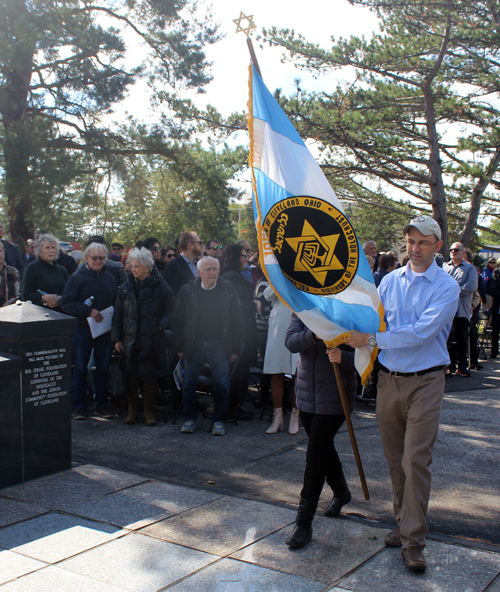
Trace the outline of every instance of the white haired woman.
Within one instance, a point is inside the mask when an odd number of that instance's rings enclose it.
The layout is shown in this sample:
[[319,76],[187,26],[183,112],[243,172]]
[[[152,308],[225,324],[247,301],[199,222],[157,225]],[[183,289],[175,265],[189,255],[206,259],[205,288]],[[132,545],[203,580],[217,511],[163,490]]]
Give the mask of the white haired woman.
[[136,421],[139,410],[139,373],[142,366],[144,379],[143,395],[145,420],[148,426],[156,425],[154,410],[156,395],[158,390],[156,372],[158,358],[166,349],[165,332],[171,325],[175,308],[175,299],[172,291],[156,268],[150,251],[145,248],[135,248],[130,251],[127,261],[131,266],[131,272],[124,283],[119,287],[114,309],[111,338],[115,342],[115,350],[124,352],[127,362],[127,370],[129,389],[129,406],[125,424],[132,424]]
[[68,273],[66,269],[56,263],[59,253],[59,244],[58,239],[48,233],[39,237],[35,244],[35,253],[37,260],[27,265],[24,272],[22,285],[21,298],[24,301],[30,301],[34,304],[47,307],[55,310],[61,312],[60,304],[63,291],[68,279]]
[[5,263],[5,248],[3,243],[0,239],[0,307],[6,306],[14,303],[19,295],[20,289],[20,276],[17,269]]

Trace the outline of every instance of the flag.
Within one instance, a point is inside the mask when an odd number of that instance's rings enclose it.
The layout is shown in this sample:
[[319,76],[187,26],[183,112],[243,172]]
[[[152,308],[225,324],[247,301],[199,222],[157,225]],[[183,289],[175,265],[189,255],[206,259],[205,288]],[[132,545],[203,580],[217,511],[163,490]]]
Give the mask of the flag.
[[[336,347],[346,341],[353,330],[371,333],[385,330],[383,310],[367,259],[340,202],[318,164],[287,117],[266,87],[254,66],[250,66],[249,130],[254,209],[262,266],[271,286],[282,301],[290,307],[312,332],[325,341],[328,347]],[[371,373],[377,350],[367,346],[355,350],[355,364],[364,384]]]

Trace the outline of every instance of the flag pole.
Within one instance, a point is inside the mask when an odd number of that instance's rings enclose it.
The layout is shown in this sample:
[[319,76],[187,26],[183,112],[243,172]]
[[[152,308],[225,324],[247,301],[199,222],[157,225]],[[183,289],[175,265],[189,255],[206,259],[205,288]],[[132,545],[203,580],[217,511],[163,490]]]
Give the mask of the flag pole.
[[352,422],[349,408],[340,370],[338,363],[333,362],[333,366],[340,396],[348,430],[355,459],[365,499],[368,501],[370,497],[359,452]]
[[[253,15],[246,15],[241,11],[238,19],[234,19],[233,21],[237,26],[236,33],[242,32],[246,34],[248,48],[253,66],[255,67],[259,75],[262,79],[262,76],[256,55],[254,49],[250,36],[252,30],[257,28],[253,20]],[[243,26],[242,22],[247,21],[247,26]]]
[[261,78],[262,78],[262,75],[254,49],[251,38],[247,36],[247,44],[250,54],[252,63]]
[[[370,497],[358,448],[345,392],[339,367],[337,363],[333,363],[334,370],[344,412],[352,446],[365,499],[369,501]],[[250,36],[252,30],[256,28],[253,19],[253,15],[248,16],[241,12],[239,18],[232,21],[237,25],[236,33],[241,32],[245,32],[247,39],[247,45],[249,50],[252,63],[261,78],[262,76],[258,62]],[[242,21],[247,21],[247,27],[242,26]]]

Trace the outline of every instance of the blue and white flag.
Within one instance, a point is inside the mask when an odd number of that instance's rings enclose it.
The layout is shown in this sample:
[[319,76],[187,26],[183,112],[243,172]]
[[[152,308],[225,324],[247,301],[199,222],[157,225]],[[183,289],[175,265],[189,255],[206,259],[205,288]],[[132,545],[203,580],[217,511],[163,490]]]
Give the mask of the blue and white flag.
[[[310,330],[326,342],[328,347],[335,347],[347,341],[350,331],[375,332],[384,331],[383,310],[366,257],[340,202],[318,164],[291,123],[264,84],[255,67],[250,66],[249,130],[250,138],[250,162],[252,170],[254,208],[261,258],[264,271],[274,291],[298,316]],[[371,372],[377,351],[367,346],[356,349],[355,364],[364,384]]]

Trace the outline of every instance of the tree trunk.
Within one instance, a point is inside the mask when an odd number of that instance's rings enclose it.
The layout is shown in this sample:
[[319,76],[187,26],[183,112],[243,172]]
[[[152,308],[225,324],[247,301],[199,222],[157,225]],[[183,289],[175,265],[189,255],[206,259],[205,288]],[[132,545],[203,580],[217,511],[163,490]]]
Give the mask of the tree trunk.
[[497,171],[500,161],[500,147],[497,147],[494,155],[487,168],[485,176],[477,183],[473,190],[470,202],[470,207],[463,231],[459,240],[463,245],[467,247],[473,235],[477,223],[477,219],[480,211],[481,201],[483,195],[493,176]]
[[8,211],[11,238],[13,242],[24,244],[27,239],[33,237],[32,205],[30,197],[30,180],[29,171],[30,145],[26,128],[26,112],[28,105],[29,88],[31,80],[36,40],[32,38],[27,39],[22,29],[23,23],[28,14],[24,2],[4,4],[5,9],[2,17],[9,22],[13,38],[21,39],[11,58],[12,69],[5,77],[5,82],[0,88],[0,112],[5,133],[3,147],[5,162],[5,187],[8,203]]
[[29,143],[27,137],[24,121],[16,121],[5,131],[4,142],[5,174],[5,186],[8,203],[8,215],[10,222],[10,235],[13,242],[24,246],[27,239],[34,238],[34,227],[32,215],[32,204],[30,190],[29,159]]
[[446,198],[443,180],[438,137],[436,129],[436,124],[434,102],[430,85],[424,82],[423,89],[423,93],[425,105],[425,113],[429,150],[429,156],[428,167],[431,179],[430,189],[433,202],[432,206],[433,210],[433,216],[440,226],[442,234],[443,245],[441,251],[446,261],[449,259],[447,222]]

